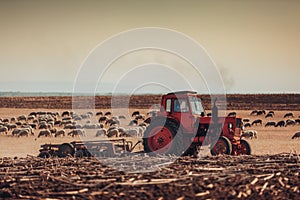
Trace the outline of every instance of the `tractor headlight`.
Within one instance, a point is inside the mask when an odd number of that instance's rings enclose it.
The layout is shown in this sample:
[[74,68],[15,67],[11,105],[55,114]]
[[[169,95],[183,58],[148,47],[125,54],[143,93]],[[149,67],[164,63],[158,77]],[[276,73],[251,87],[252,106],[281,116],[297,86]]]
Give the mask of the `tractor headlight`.
[[232,129],[232,124],[230,122],[228,125],[229,130],[230,129]]

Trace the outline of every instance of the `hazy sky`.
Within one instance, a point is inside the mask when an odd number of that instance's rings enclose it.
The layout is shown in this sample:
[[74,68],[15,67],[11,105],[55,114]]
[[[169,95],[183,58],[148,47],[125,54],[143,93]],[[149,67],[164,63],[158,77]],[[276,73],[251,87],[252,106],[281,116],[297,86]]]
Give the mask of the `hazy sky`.
[[[300,68],[300,1],[294,0],[258,0],[240,1],[236,0],[226,1],[176,1],[172,0],[164,1],[145,1],[141,0],[129,1],[29,1],[1,0],[0,5],[0,66],[1,72],[0,91],[56,91],[71,92],[76,75],[82,62],[94,47],[109,37],[129,29],[145,27],[160,27],[176,30],[191,37],[203,46],[217,65],[221,73],[227,93],[277,93],[300,92],[299,80]],[[124,58],[115,63],[115,68],[122,67],[130,58]],[[151,56],[157,58],[156,53],[146,52],[143,56]],[[119,79],[114,74],[108,79]],[[173,59],[171,55],[162,58]]]

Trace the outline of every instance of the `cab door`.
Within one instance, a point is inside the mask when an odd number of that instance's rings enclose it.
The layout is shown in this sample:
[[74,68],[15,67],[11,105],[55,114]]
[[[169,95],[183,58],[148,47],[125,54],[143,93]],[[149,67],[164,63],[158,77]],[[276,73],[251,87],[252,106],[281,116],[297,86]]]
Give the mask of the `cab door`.
[[188,99],[186,98],[180,98],[176,99],[173,99],[172,112],[173,117],[179,120],[182,126],[183,126],[184,132],[188,133],[192,133],[194,132],[193,127],[194,129],[195,118],[192,113],[190,108]]

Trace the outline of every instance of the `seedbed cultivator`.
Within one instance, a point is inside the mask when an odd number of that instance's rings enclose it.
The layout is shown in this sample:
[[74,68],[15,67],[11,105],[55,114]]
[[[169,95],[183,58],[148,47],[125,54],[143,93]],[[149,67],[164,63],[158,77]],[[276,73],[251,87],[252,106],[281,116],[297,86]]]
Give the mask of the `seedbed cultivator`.
[[122,139],[101,140],[93,141],[74,141],[69,143],[57,144],[47,144],[41,145],[40,152],[38,157],[48,158],[49,157],[65,157],[69,156],[82,157],[88,157],[92,156],[99,157],[107,157],[120,156],[132,152],[135,148],[141,141],[136,142],[135,144],[131,141],[122,138]]

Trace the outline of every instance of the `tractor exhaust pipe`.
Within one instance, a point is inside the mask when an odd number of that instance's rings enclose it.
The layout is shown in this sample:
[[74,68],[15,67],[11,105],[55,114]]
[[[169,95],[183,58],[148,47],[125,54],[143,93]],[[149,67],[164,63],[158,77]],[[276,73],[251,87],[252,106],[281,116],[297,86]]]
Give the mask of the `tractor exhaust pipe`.
[[218,122],[218,108],[216,104],[217,98],[215,98],[214,103],[212,110],[212,122],[215,124],[219,123]]

